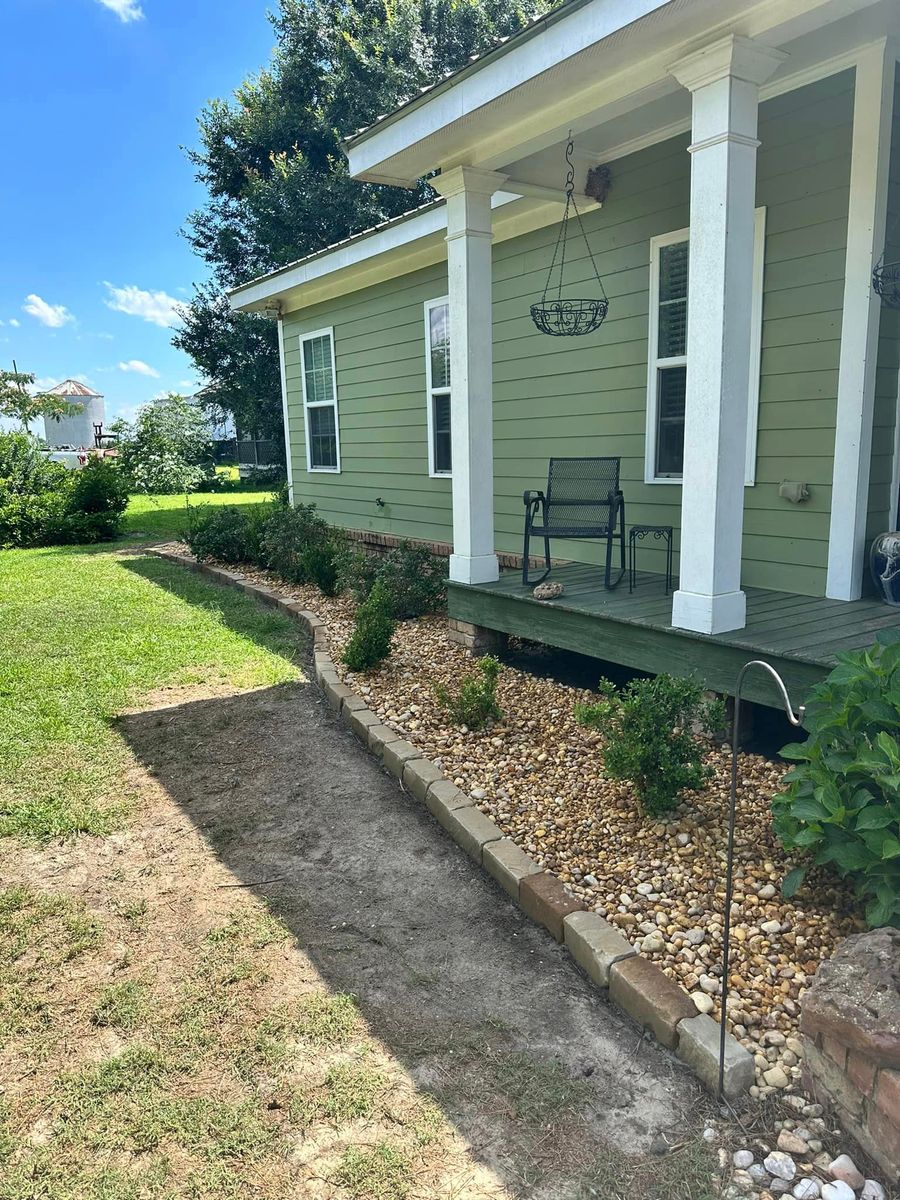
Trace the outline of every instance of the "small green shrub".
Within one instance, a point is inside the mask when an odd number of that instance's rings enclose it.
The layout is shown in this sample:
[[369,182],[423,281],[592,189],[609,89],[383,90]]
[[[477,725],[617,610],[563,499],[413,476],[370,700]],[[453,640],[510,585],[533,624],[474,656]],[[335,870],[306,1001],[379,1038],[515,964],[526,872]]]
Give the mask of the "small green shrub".
[[423,546],[405,541],[382,556],[369,553],[348,543],[340,557],[338,568],[341,590],[349,590],[360,604],[365,601],[377,581],[384,585],[390,597],[392,615],[398,621],[440,611],[446,600],[447,562]]
[[806,742],[787,745],[780,753],[797,764],[785,777],[786,790],[773,801],[774,830],[786,849],[803,853],[809,861],[788,874],[782,887],[786,896],[794,895],[810,866],[829,866],[853,883],[860,898],[866,902],[866,918],[871,927],[900,922],[900,629],[882,630],[873,648],[838,654],[838,666],[810,694],[804,724],[810,734]]
[[475,730],[483,728],[488,722],[501,719],[502,713],[496,701],[496,688],[501,668],[498,660],[489,654],[478,660],[476,673],[463,678],[457,691],[453,693],[440,684],[436,689],[438,702],[453,722]]
[[395,628],[390,612],[390,599],[382,585],[377,582],[368,599],[357,609],[354,632],[344,651],[343,660],[347,667],[355,673],[369,670],[378,665],[388,657]]
[[439,611],[446,601],[447,562],[422,546],[405,541],[385,555],[377,569],[377,578],[385,582],[390,592],[393,617],[397,619],[408,619]]
[[599,689],[604,695],[597,703],[576,705],[575,715],[579,723],[602,732],[606,740],[604,759],[605,770],[613,778],[631,781],[646,812],[653,816],[665,814],[676,808],[684,792],[700,790],[712,774],[702,761],[702,747],[693,731],[713,733],[725,723],[722,702],[705,700],[700,681],[662,674],[651,679],[634,679],[620,692],[607,680],[600,680]]
[[304,583],[312,579],[308,564],[304,562],[304,557],[309,550],[325,542],[329,536],[329,528],[324,520],[316,514],[315,505],[300,504],[293,508],[275,504],[270,510],[260,537],[260,564],[276,573],[289,582]]
[[185,538],[192,552],[199,560],[211,559],[232,564],[260,563],[261,542],[272,506],[262,505],[206,507],[192,509]]
[[338,594],[339,588],[338,563],[338,539],[333,530],[329,538],[310,544],[302,553],[300,563],[306,578],[317,586],[323,594],[330,597]]
[[340,590],[350,592],[358,604],[363,604],[370,594],[377,578],[378,570],[378,560],[376,555],[367,552],[354,544],[348,539],[342,549],[338,559],[338,582]]
[[63,531],[67,540],[78,542],[96,542],[111,539],[117,535],[129,498],[129,481],[114,459],[92,457],[85,466],[74,474]]

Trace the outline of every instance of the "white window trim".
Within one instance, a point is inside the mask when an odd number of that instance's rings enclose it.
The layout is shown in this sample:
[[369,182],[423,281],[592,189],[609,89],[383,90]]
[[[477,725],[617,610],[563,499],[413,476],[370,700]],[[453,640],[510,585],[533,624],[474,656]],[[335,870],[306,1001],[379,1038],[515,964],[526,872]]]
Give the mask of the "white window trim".
[[[656,476],[657,389],[657,370],[659,366],[687,365],[687,356],[658,358],[659,286],[659,252],[662,247],[690,240],[690,227],[653,237],[650,242],[650,268],[647,391],[644,482],[648,484],[682,485],[682,476]],[[750,338],[750,375],[748,383],[748,414],[745,477],[745,486],[755,485],[758,430],[762,331],[762,313],[765,249],[766,207],[762,206],[755,209],[754,230],[753,285]]]
[[[335,352],[334,330],[333,326],[300,334],[300,374],[303,399],[306,461],[307,471],[313,473],[341,473],[341,459],[339,413]],[[329,338],[331,358],[333,401],[310,402],[307,400],[304,346],[306,342],[326,336]],[[311,443],[308,416],[308,408],[333,407],[335,418],[336,455],[337,463],[336,467],[314,467],[311,463]]]
[[445,305],[449,306],[449,295],[429,300],[424,303],[426,387],[427,442],[428,456],[428,473],[430,478],[452,479],[452,471],[436,471],[434,464],[434,442],[433,399],[435,395],[450,395],[452,390],[452,379],[450,387],[432,388],[431,340],[430,314],[433,309]]

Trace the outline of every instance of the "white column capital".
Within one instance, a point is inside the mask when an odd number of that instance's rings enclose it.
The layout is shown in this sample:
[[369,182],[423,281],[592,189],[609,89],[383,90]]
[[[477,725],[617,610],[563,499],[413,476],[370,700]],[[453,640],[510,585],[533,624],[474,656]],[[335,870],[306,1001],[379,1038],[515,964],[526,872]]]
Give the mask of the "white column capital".
[[669,66],[668,71],[683,86],[692,92],[726,78],[736,79],[758,86],[767,81],[788,57],[786,53],[741,36],[731,34],[724,37],[688,55]]
[[463,193],[472,193],[489,196],[502,189],[508,178],[506,175],[469,166],[456,166],[445,171],[428,181],[432,187],[447,199]]

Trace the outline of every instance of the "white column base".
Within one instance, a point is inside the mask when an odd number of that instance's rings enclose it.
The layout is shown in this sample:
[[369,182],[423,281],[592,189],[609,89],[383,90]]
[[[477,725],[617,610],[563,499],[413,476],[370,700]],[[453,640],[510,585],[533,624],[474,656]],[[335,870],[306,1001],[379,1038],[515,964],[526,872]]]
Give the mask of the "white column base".
[[466,584],[477,584],[493,582],[499,579],[499,561],[496,554],[476,556],[467,556],[454,553],[450,555],[449,564],[449,577],[451,581]]
[[743,628],[746,623],[746,597],[744,591],[707,595],[678,590],[673,595],[672,625],[678,628],[709,634],[722,633]]

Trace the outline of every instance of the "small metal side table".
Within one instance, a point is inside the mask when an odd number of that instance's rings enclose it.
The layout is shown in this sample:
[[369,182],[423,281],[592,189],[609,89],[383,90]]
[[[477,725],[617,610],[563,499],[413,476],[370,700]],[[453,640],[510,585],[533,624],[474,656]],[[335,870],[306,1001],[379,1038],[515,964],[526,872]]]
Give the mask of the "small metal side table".
[[664,542],[666,546],[665,595],[669,594],[672,584],[673,558],[673,526],[639,524],[631,527],[629,534],[629,593],[633,592],[636,581],[636,549],[637,541],[651,537],[655,540]]

